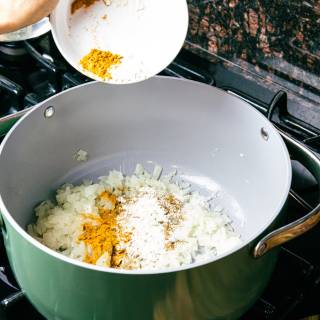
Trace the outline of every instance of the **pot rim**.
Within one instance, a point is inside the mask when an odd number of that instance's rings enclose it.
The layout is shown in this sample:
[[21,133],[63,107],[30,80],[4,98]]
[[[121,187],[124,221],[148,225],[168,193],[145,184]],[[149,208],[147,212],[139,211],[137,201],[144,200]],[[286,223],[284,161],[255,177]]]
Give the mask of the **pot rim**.
[[[90,270],[122,275],[150,275],[170,273],[187,270],[206,265],[224,258],[242,249],[261,235],[274,221],[279,215],[287,200],[291,184],[292,176],[292,169],[290,157],[286,145],[278,131],[273,127],[274,131],[279,140],[279,142],[282,146],[282,151],[287,165],[286,166],[287,183],[281,199],[279,202],[274,214],[269,221],[268,221],[248,239],[240,244],[220,255],[199,262],[193,263],[179,267],[171,268],[159,269],[133,270],[117,269],[98,266],[79,261],[75,259],[67,257],[49,248],[35,239],[24,229],[18,224],[8,211],[0,193],[0,212],[20,236],[36,247],[36,248],[52,257],[72,265]],[[89,86],[94,86],[101,83],[97,81],[86,83],[70,88],[51,97],[33,107],[14,124],[3,140],[0,146],[0,157],[7,141],[16,128],[31,114],[36,111],[42,106],[48,102],[53,98],[72,90],[81,90],[82,87]],[[193,83],[194,85],[203,86],[207,86],[209,85],[192,80],[177,78],[173,78],[169,76],[156,76],[149,79],[158,78],[174,81],[184,81]],[[250,108],[251,112],[255,112],[257,116],[268,122],[271,122],[251,105],[245,101],[239,99],[244,107]],[[227,94],[224,90],[214,87],[214,88]]]

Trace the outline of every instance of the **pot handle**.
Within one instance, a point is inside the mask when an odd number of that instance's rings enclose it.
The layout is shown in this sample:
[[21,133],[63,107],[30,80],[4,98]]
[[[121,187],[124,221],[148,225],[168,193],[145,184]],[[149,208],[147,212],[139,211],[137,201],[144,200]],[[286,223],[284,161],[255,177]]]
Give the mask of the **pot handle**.
[[[261,257],[273,248],[293,239],[305,233],[317,225],[320,221],[320,203],[313,209],[313,210],[303,217],[264,236],[256,245],[253,252],[253,256],[257,258]],[[313,175],[317,180],[319,187],[319,194],[320,192],[320,159],[311,151],[302,144],[279,129],[278,130],[284,140],[293,159],[300,161]]]

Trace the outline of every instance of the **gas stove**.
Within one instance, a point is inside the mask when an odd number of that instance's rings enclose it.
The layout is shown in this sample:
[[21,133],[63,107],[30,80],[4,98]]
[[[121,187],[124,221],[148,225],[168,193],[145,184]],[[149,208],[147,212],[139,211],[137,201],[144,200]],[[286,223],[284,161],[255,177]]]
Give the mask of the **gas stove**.
[[[218,87],[247,101],[283,130],[306,145],[320,155],[320,106],[314,107],[296,98],[282,86],[276,87],[272,82],[269,87],[243,73],[239,72],[241,68],[222,59],[209,60],[205,58],[202,51],[192,43],[187,41],[184,48],[172,64],[160,73],[163,75],[190,79]],[[14,43],[0,43],[0,135],[3,137],[12,124],[32,106],[59,92],[92,80],[76,72],[62,57],[55,46],[50,33],[36,39]],[[320,226],[300,238],[290,242],[281,248],[280,257],[270,283],[262,296],[242,319],[250,320],[301,319],[320,314],[320,304],[318,300],[320,293],[320,245],[318,239]],[[37,312],[19,289],[8,263],[3,245],[0,244],[0,319],[44,319]],[[296,219],[311,210],[318,202],[318,187],[314,179],[300,163],[293,161],[293,181],[289,201],[289,221]],[[319,315],[311,319],[320,319]]]

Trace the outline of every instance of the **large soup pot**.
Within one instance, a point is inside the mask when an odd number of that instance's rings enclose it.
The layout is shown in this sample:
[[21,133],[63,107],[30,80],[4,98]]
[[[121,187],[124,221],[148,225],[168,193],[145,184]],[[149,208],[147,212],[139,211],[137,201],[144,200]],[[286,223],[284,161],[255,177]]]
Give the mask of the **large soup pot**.
[[[286,146],[278,132],[268,120],[246,103],[216,88],[190,81],[156,77],[141,83],[119,86],[91,83],[66,91],[51,98],[34,108],[18,121],[4,139],[0,152],[0,203],[3,222],[2,231],[8,256],[19,285],[36,308],[48,319],[88,320],[109,319],[165,320],[208,319],[237,319],[252,305],[263,291],[273,270],[277,256],[277,249],[271,249],[311,228],[319,219],[319,206],[307,216],[287,226],[278,229],[285,214],[285,206],[291,182],[290,160]],[[111,169],[121,169],[130,175],[137,162],[148,167],[150,160],[160,164],[167,173],[173,164],[199,188],[216,194],[215,200],[231,216],[236,229],[241,233],[243,243],[226,254],[203,262],[174,269],[151,271],[129,271],[104,268],[72,260],[45,247],[26,233],[26,226],[32,221],[34,205],[54,194],[55,189],[64,182],[80,182],[85,178],[96,178]],[[290,138],[286,137],[287,147],[320,180],[320,161],[309,151]],[[76,161],[74,155],[80,149],[87,151],[90,159],[85,163]]]

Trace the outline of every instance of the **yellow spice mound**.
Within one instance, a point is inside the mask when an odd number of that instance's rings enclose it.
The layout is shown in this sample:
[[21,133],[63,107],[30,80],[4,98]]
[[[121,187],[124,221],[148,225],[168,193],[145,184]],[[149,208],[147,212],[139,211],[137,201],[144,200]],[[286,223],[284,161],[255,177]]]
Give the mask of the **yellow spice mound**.
[[[124,250],[118,247],[121,241],[128,242],[131,236],[127,233],[123,233],[117,222],[117,216],[121,210],[121,208],[115,196],[107,192],[103,192],[98,198],[98,203],[99,217],[92,218],[95,223],[83,223],[83,231],[78,240],[83,242],[91,248],[92,252],[87,252],[84,261],[88,263],[95,264],[102,254],[106,252],[106,266],[117,267],[121,264],[121,260],[124,255]],[[102,204],[107,203],[109,208],[105,208]],[[91,219],[89,215],[83,215],[87,218]]]
[[120,64],[123,57],[118,54],[114,54],[109,51],[104,51],[97,49],[92,49],[87,55],[83,57],[80,61],[81,66],[86,70],[92,73],[105,80],[109,80],[113,78],[110,72],[110,68]]

